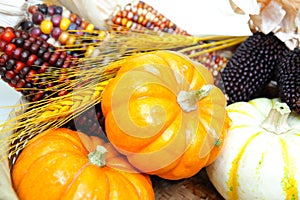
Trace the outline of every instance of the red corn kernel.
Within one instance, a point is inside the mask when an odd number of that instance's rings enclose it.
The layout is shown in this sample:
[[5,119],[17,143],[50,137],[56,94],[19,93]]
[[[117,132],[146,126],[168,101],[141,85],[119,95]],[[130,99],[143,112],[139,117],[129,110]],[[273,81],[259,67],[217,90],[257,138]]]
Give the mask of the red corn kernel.
[[45,61],[48,61],[51,55],[51,52],[45,52],[43,55],[42,59]]
[[81,28],[85,29],[89,23],[89,22],[84,20],[83,22],[82,20],[82,23],[80,25]]
[[77,18],[77,15],[73,13],[71,13],[69,17],[69,18],[71,21],[71,22],[75,23]]
[[29,50],[30,50],[30,52],[34,54],[37,53],[38,49],[39,51],[39,45],[35,43],[36,44],[32,44]]
[[34,78],[37,73],[35,70],[30,70],[27,75],[25,80],[28,82],[31,82],[33,78]]
[[8,43],[0,39],[0,51],[4,51],[6,47],[7,44]]
[[66,52],[62,51],[60,54],[59,58],[60,56],[60,58],[65,60],[67,56]]
[[4,33],[3,31],[2,40],[3,40],[9,43],[10,42],[11,42],[14,37],[15,39],[15,35],[13,31],[5,31]]
[[49,63],[45,62],[44,62],[42,66],[39,68],[38,73],[44,73],[49,66]]
[[54,55],[53,53],[49,60],[49,63],[52,65],[54,65],[56,62],[59,56],[60,55],[58,55],[54,53]]
[[62,64],[62,68],[69,68],[70,64],[70,62],[69,61],[65,61],[63,65]]
[[6,78],[9,80],[13,79],[16,75],[16,73],[14,71],[10,70],[6,72],[5,77]]
[[20,79],[21,78],[17,75],[11,80],[12,84],[16,85]]
[[25,63],[29,66],[32,66],[33,64],[37,59],[38,58],[37,55],[33,54],[31,54],[28,58],[27,63]]
[[33,14],[34,13],[38,10],[37,6],[33,5],[28,8],[29,13]]
[[29,50],[32,44],[32,41],[28,40],[25,40],[23,46],[24,49]]
[[20,61],[18,61],[15,66],[14,71],[14,72],[18,74],[22,69],[26,66],[25,63],[24,63]]
[[29,37],[31,38],[27,39],[33,43],[35,43],[37,39],[36,37]]
[[16,88],[23,88],[25,86],[26,82],[24,79],[20,79],[16,85]]
[[10,43],[6,45],[5,52],[7,55],[12,56],[13,52],[16,48],[16,45],[11,43]]
[[17,48],[13,51],[13,55],[12,55],[14,59],[19,60],[21,56],[21,54],[23,50],[22,48]]
[[5,54],[1,54],[0,57],[0,66],[4,66],[8,60],[9,58],[9,56]]
[[7,83],[10,85],[8,86],[15,88],[16,86],[17,85],[12,82]]
[[36,101],[40,99],[44,96],[45,92],[43,91],[38,91],[33,98],[32,101]]

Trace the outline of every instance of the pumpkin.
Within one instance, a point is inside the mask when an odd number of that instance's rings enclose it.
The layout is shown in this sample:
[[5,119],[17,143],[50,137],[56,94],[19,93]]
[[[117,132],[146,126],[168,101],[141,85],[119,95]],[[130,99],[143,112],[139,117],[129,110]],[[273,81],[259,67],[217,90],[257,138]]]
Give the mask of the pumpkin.
[[213,85],[213,76],[203,65],[194,62],[181,54],[170,51],[153,51],[132,56],[122,63],[116,76],[105,88],[102,99],[102,108],[105,119],[107,137],[117,150],[126,156],[131,164],[143,172],[156,175],[166,179],[176,180],[193,176],[205,166],[215,160],[222,148],[230,122],[226,110],[226,99],[221,90]]
[[231,104],[227,108],[228,113],[233,122],[230,128],[224,148],[219,157],[211,165],[206,168],[209,178],[221,195],[226,199],[299,199],[300,195],[300,161],[299,157],[300,147],[300,116],[291,112],[287,104],[280,102],[279,99],[256,98],[247,102],[239,102]]
[[154,199],[154,193],[149,176],[144,174],[138,173],[128,162],[128,161],[115,150],[112,145],[95,136],[88,136],[84,134],[64,128],[56,128],[47,130],[34,137],[23,150],[13,167],[12,174],[13,186],[20,199],[112,199]]

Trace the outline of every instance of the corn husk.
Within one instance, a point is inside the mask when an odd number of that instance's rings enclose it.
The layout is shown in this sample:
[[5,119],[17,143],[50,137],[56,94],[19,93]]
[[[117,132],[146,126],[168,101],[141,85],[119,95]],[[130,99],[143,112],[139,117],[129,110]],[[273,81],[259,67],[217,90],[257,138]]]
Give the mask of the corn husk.
[[26,20],[28,17],[27,8],[31,5],[50,2],[48,3],[54,3],[58,4],[56,0],[1,0],[0,3],[0,26],[5,27],[18,27],[22,21]]
[[285,43],[288,48],[293,49],[296,47],[299,47],[300,35],[300,0],[272,0],[268,1],[262,0],[230,0],[233,10],[238,13],[251,16],[250,17],[249,25],[253,28],[254,31],[260,31],[266,34],[273,32],[279,39]]
[[0,26],[6,27],[9,26],[15,26],[25,19],[26,17],[26,12],[27,2],[26,2],[23,0],[1,0],[0,3]]

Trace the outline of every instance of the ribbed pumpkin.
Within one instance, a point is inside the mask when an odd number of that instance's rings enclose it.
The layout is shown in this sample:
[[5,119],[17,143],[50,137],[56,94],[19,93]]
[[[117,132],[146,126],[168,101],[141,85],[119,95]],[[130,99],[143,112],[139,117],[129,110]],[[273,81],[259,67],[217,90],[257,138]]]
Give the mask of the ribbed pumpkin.
[[212,74],[201,64],[193,62],[181,54],[170,51],[155,51],[132,56],[122,63],[117,75],[105,88],[102,100],[102,107],[105,118],[105,125],[108,138],[118,151],[126,155],[130,163],[141,171],[168,179],[176,180],[193,176],[205,166],[215,160],[222,148],[230,121],[225,110],[226,100],[220,89],[214,86]]
[[299,199],[300,195],[300,161],[299,157],[300,147],[300,114],[291,113],[288,106],[277,99],[258,98],[247,102],[239,102],[229,105],[227,109],[229,115],[232,120],[232,125],[228,133],[227,141],[222,152],[215,162],[206,168],[211,181],[222,196],[226,199]]
[[97,137],[92,136],[90,137],[84,134],[64,128],[50,129],[40,134],[31,140],[20,155],[15,164],[12,171],[12,179],[15,190],[20,199],[85,199],[143,199],[147,200],[154,199],[154,193],[149,176],[139,173],[128,163],[126,159],[122,156],[109,144]]

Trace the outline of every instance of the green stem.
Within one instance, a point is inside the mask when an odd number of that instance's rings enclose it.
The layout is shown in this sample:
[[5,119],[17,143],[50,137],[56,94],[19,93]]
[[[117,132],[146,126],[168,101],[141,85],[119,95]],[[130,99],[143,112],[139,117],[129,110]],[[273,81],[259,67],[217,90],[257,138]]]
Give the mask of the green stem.
[[93,152],[91,152],[88,154],[88,158],[90,162],[91,163],[100,167],[102,167],[106,165],[106,155],[107,151],[105,147],[99,145],[95,148],[97,149]]
[[290,108],[289,107],[286,103],[276,102],[272,109],[270,111],[267,117],[261,125],[261,127],[265,129],[270,132],[272,132],[279,135],[280,134],[282,134],[290,130],[291,129],[287,121],[288,117],[291,112]]
[[203,86],[198,90],[186,91],[180,91],[177,96],[177,102],[180,106],[182,110],[186,112],[190,112],[196,110],[197,108],[197,102],[206,97],[210,92],[214,85],[208,84]]

